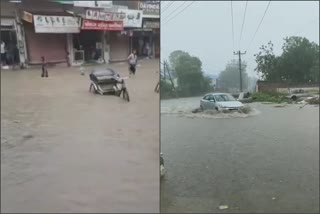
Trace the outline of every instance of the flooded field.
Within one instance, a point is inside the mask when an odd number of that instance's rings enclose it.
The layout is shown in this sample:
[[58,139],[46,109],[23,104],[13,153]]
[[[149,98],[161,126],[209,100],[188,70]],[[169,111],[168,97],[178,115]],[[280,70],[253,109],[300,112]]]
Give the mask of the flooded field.
[[307,105],[302,108],[298,105],[279,105],[254,103],[249,105],[259,113],[252,116],[222,115],[205,116],[189,118],[191,110],[199,106],[199,98],[183,98],[176,100],[161,100],[161,149],[164,155],[166,174],[161,183],[161,212],[168,213],[178,213],[182,212],[193,213],[313,213],[319,212],[319,107]]
[[[89,93],[89,79],[88,74],[93,67],[86,67],[86,75],[82,76],[78,68],[49,68],[49,78],[41,79],[39,69],[8,71],[1,72],[1,212],[111,212],[157,212],[159,208],[159,95],[153,91],[159,79],[158,67],[160,62],[154,60],[145,60],[138,68],[136,76],[127,80],[127,85],[132,102],[127,103],[115,96],[102,96]],[[122,77],[128,76],[128,69],[125,63],[109,65],[119,73]]]

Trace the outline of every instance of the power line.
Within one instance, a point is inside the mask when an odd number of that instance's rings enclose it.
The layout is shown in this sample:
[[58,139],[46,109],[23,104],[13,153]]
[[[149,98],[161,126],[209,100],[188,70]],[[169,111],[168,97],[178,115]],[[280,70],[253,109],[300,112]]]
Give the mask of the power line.
[[233,47],[233,51],[235,49],[234,46],[234,29],[233,14],[233,9],[232,0],[231,1],[231,10],[232,24],[232,37]]
[[239,42],[239,50],[241,46],[240,47],[242,37],[243,29],[245,21],[246,14],[248,1],[246,1],[245,10],[244,14],[243,19],[241,30]]
[[194,1],[193,0],[190,4],[185,7],[180,11],[176,14],[170,19],[163,24],[166,24],[170,22],[170,21],[174,19],[174,18],[185,10],[189,7],[194,3],[196,2]]
[[258,32],[259,29],[266,14],[268,10],[269,6],[271,2],[271,0],[270,0],[264,12],[264,14],[255,32],[253,37],[250,42],[247,49],[249,49],[255,37],[257,32]]
[[176,3],[173,1],[171,2],[170,2],[162,9],[161,10],[161,14],[165,12],[173,3]]
[[234,55],[238,55],[239,57],[239,69],[240,77],[239,75],[240,79],[240,92],[243,92],[242,87],[242,70],[241,59],[241,55],[246,54],[246,52],[242,53],[241,53],[240,49],[238,52],[234,52]]
[[171,13],[167,16],[163,19],[165,20],[169,18],[167,17],[169,17],[173,14],[185,4],[188,2],[186,1],[185,1],[173,11],[171,12],[173,13]]

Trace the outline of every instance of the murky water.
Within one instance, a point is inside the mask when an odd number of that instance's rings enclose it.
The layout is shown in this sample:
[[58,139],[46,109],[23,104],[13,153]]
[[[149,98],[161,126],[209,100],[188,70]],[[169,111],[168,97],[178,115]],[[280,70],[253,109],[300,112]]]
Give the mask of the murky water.
[[[49,68],[49,78],[45,79],[40,78],[40,70],[6,71],[1,73],[1,212],[139,212],[157,212],[159,208],[159,95],[153,91],[159,79],[158,67],[160,62],[153,60],[141,62],[137,72],[136,76],[127,80],[127,85],[131,100],[130,104],[115,96],[102,96],[89,93],[89,80],[88,73],[92,67],[86,67],[86,76],[81,76],[78,68]],[[110,66],[124,76],[128,76],[128,69],[126,64],[115,64]]]
[[210,119],[219,118],[237,118],[241,117],[243,118],[257,115],[261,112],[259,112],[256,107],[256,104],[250,104],[246,105],[250,108],[250,111],[247,113],[232,112],[226,113],[219,113],[214,110],[209,110],[202,112],[196,113],[192,113],[192,111],[200,106],[200,101],[202,97],[194,97],[190,98],[186,98],[174,99],[165,100],[161,101],[161,114],[164,115],[168,114],[169,115],[182,117],[193,118],[206,118]]
[[[161,101],[161,149],[164,154],[165,165],[167,173],[161,183],[161,212],[216,213],[294,213],[319,212],[319,107],[308,105],[302,108],[298,105],[290,105],[284,106],[254,103],[250,105],[260,113],[248,117],[208,118],[189,118],[180,110],[188,111],[199,106],[199,98],[186,98],[188,99],[169,100]],[[219,205],[227,205],[228,209],[220,210]]]

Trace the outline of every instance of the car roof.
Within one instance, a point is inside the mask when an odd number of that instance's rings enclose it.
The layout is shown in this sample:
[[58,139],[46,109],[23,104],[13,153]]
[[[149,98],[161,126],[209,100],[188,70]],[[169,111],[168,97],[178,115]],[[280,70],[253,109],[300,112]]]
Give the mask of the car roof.
[[203,96],[212,95],[224,95],[228,94],[229,95],[228,93],[209,93]]

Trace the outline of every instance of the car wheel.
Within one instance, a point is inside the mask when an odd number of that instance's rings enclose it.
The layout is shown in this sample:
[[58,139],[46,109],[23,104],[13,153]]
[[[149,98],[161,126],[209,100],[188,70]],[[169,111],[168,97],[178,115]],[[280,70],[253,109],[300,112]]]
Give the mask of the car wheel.
[[214,108],[216,109],[214,110],[219,111],[219,108],[217,107]]

